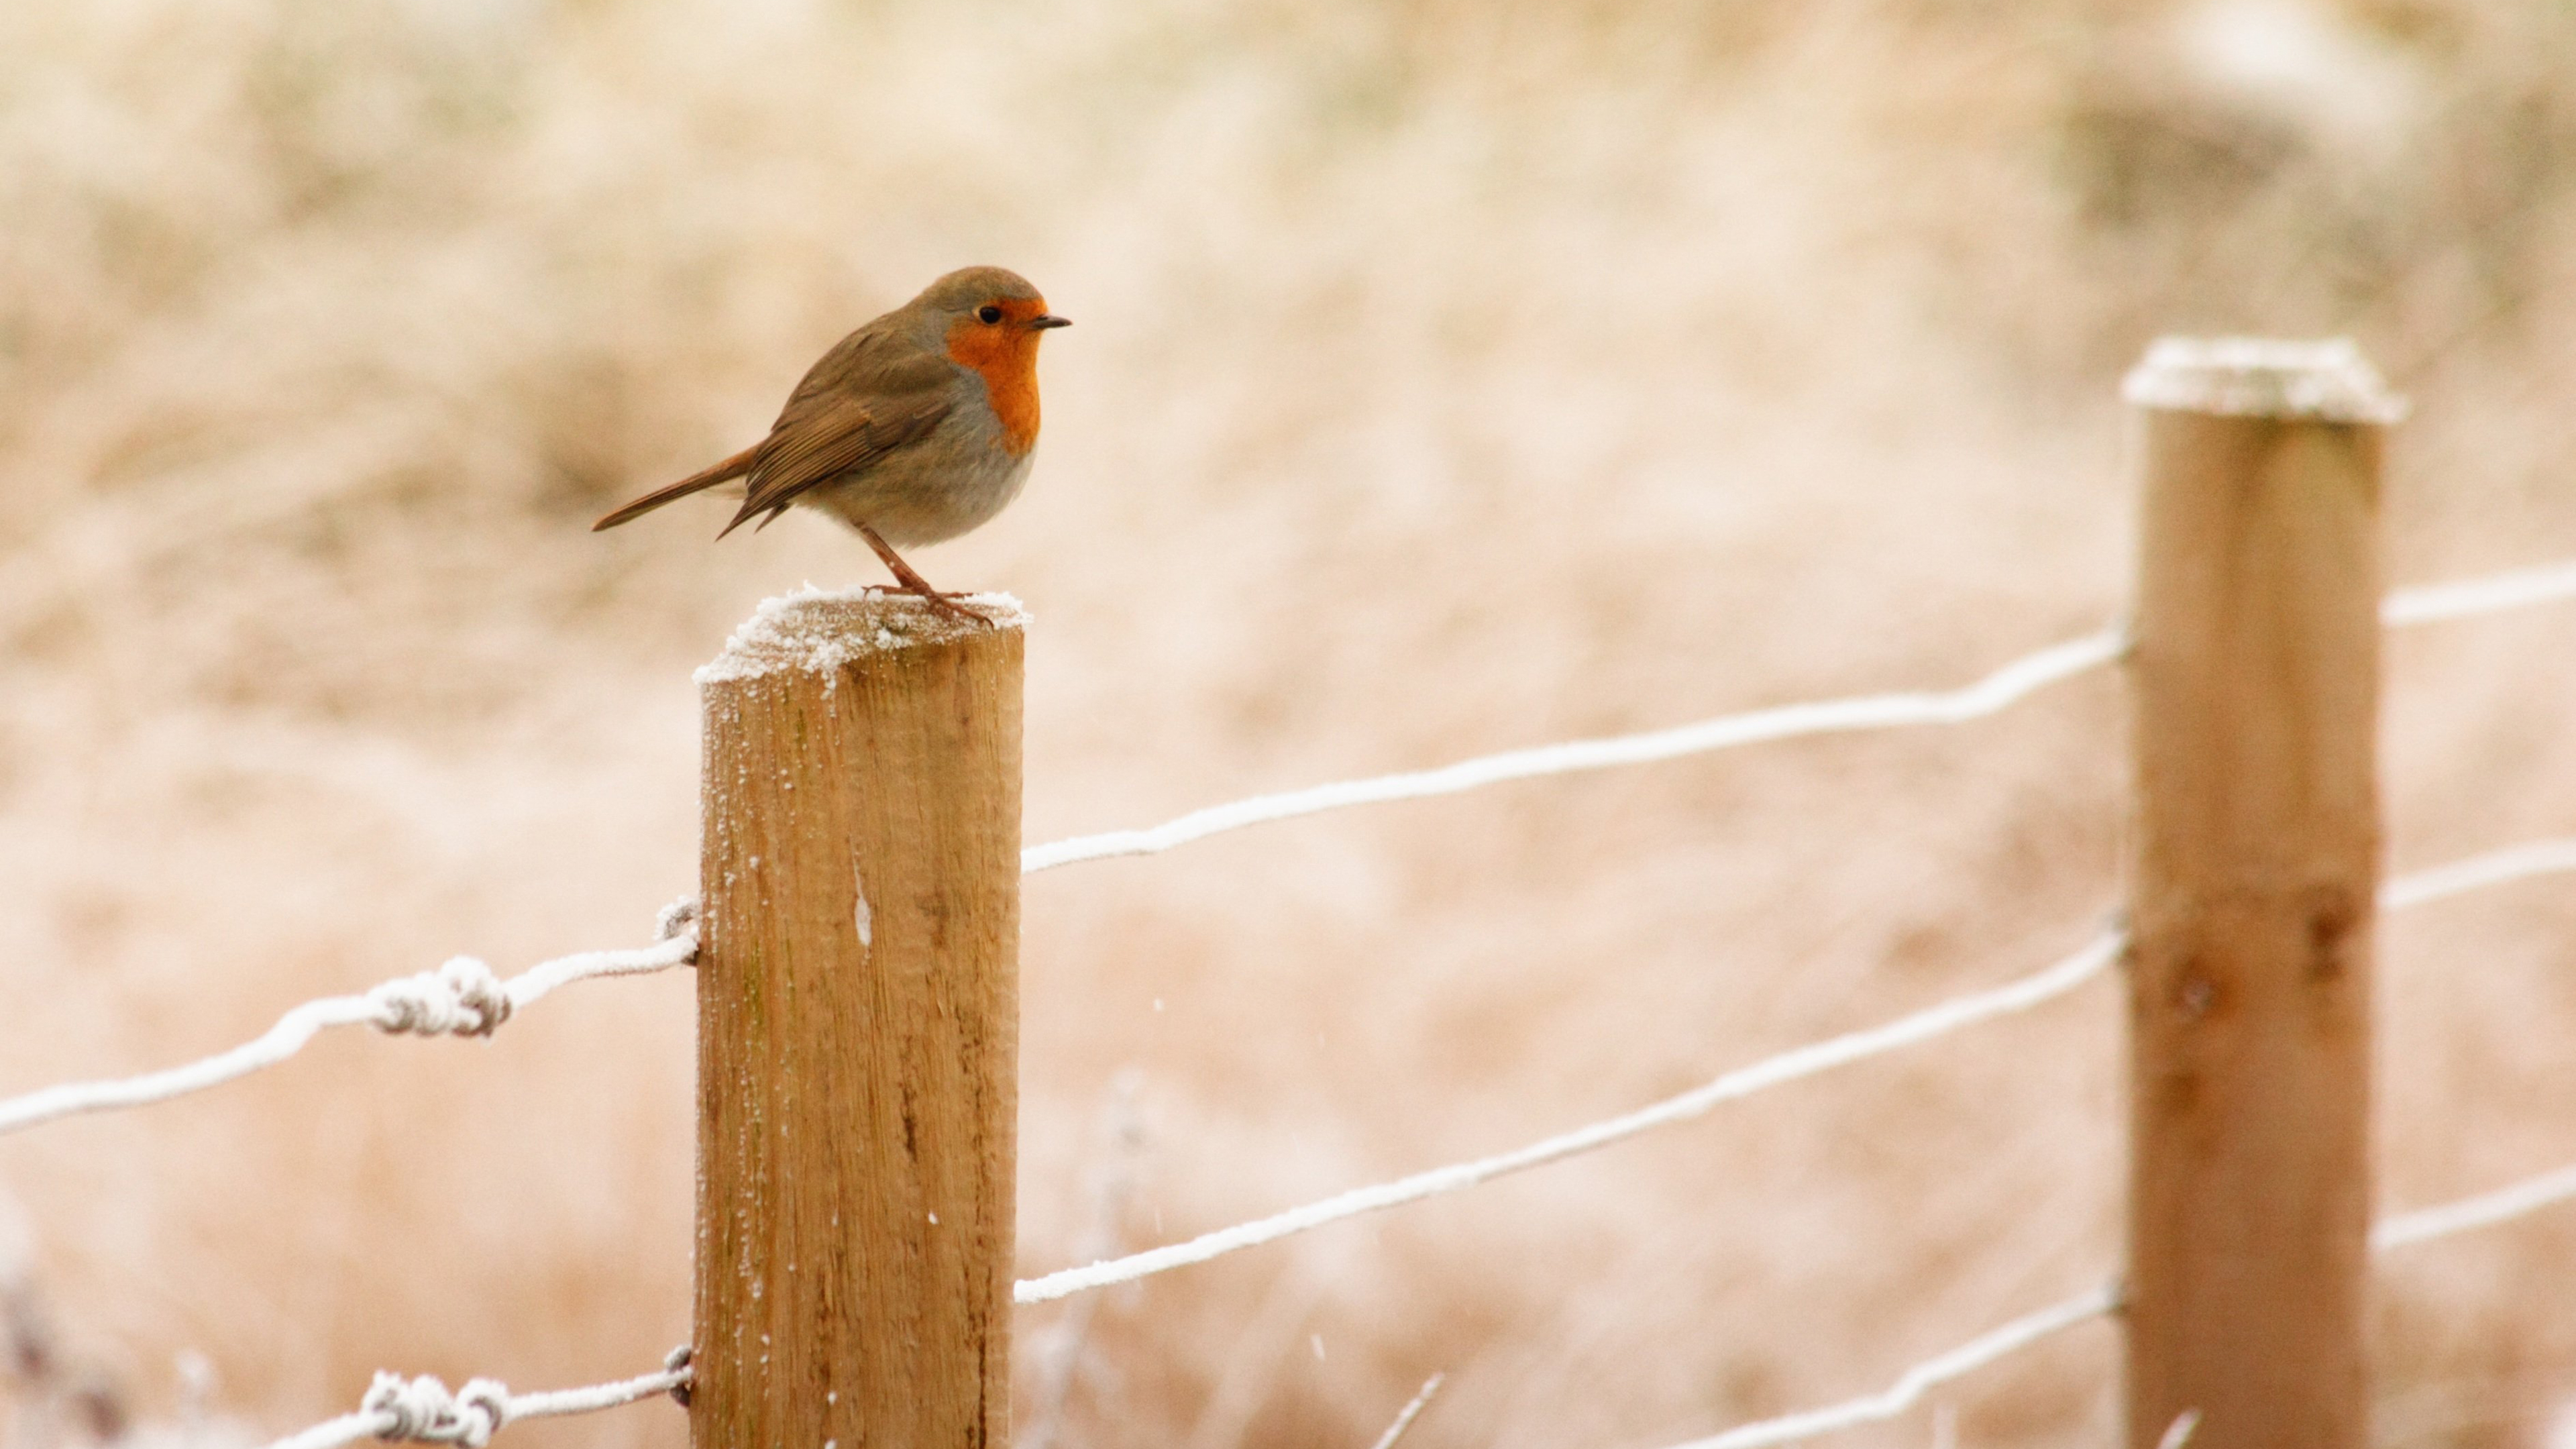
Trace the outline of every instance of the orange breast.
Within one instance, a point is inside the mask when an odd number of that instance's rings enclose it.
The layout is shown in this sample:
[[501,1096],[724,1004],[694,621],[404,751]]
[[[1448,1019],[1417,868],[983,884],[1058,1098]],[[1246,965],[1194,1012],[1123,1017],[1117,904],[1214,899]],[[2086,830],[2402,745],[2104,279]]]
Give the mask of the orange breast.
[[[951,325],[946,341],[949,358],[980,373],[1002,431],[1003,446],[1013,455],[1025,454],[1035,443],[1041,421],[1035,366],[1039,333],[1020,325],[1021,318],[1009,317],[1000,325],[985,325],[968,318]],[[1043,310],[1043,303],[1028,308],[1031,316]]]

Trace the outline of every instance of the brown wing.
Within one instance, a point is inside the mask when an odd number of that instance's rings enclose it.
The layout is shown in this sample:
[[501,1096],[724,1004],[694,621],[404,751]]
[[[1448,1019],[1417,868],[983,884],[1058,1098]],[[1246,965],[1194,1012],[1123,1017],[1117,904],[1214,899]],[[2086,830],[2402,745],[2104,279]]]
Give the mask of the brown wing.
[[945,358],[924,354],[904,340],[872,326],[851,335],[818,362],[799,385],[747,468],[747,497],[724,533],[756,518],[765,526],[805,493],[927,434],[951,409],[950,393],[957,371]]

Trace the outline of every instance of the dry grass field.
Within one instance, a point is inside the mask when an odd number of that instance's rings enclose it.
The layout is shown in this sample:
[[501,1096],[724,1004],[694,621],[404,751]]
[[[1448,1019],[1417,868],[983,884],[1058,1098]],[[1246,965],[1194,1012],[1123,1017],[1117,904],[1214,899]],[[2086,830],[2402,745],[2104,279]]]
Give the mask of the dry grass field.
[[[765,594],[880,576],[855,539],[808,517],[715,544],[712,502],[593,536],[596,512],[749,441],[824,345],[956,264],[1015,266],[1078,324],[1046,345],[1047,435],[1029,494],[989,529],[917,560],[944,585],[1011,589],[1030,604],[1028,839],[1148,822],[1232,795],[1831,693],[1950,683],[2117,614],[2131,565],[2120,373],[2161,331],[2354,335],[2416,404],[2391,451],[2389,562],[2403,583],[2576,555],[2576,9],[2522,0],[1457,4],[1457,0],[670,0],[38,0],[0,7],[0,872],[9,902],[0,1091],[165,1064],[246,1039],[294,1002],[476,953],[509,970],[566,950],[636,943],[695,876],[696,666]],[[1109,1165],[1137,1175],[1116,1236],[1138,1247],[1612,1113],[1773,1049],[2036,968],[2089,935],[2118,891],[2121,700],[2102,674],[1980,725],[1795,744],[1313,819],[1033,878],[1026,897],[1022,1269],[1072,1261]],[[1451,1375],[1408,1445],[1645,1449],[1881,1385],[1902,1365],[2111,1272],[2120,1186],[2117,993],[2100,984],[2024,1018],[1775,1094],[1596,1157],[1113,1292],[1095,1318],[1056,1445],[1364,1449],[1427,1373]],[[571,987],[482,1044],[331,1036],[288,1067],[189,1101],[0,1139],[0,1238],[73,1377],[108,1385],[143,1430],[213,1443],[341,1413],[379,1366],[551,1388],[644,1371],[688,1331],[692,987],[678,976]],[[2576,897],[2543,881],[2422,909],[2384,931],[2383,1203],[2436,1203],[2576,1159]],[[2576,827],[2576,608],[2411,631],[2391,643],[2386,796],[2400,869]],[[2541,1445],[2576,1392],[2575,1210],[2384,1260],[2376,1421],[2387,1446]],[[2116,1339],[2091,1324],[1939,1395],[1962,1446],[2109,1444]],[[509,1432],[518,1446],[681,1445],[681,1415],[654,1404]],[[20,1380],[9,1449],[79,1442]],[[1932,1443],[1934,1407],[1837,1445]],[[1023,1311],[1024,1385],[1064,1313]]]

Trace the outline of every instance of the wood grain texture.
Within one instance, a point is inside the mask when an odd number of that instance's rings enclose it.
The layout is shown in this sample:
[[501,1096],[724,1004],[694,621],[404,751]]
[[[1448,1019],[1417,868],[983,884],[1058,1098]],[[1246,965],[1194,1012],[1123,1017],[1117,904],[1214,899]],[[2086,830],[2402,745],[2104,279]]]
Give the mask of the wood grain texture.
[[909,599],[822,596],[771,602],[700,676],[706,722],[699,1042],[700,1168],[692,1439],[702,1449],[954,1449],[1008,1444],[1016,1090],[1022,628],[956,626]]
[[2376,756],[2380,428],[2374,424],[2150,409],[2143,411],[2143,534],[2131,678],[2135,791],[2130,887],[2132,1172],[2128,1232],[2127,1443],[2151,1449],[2185,1409],[2202,1413],[2193,1449],[2363,1449],[2368,1434],[2363,1325],[2370,1201],[2370,1006],[2379,844]]

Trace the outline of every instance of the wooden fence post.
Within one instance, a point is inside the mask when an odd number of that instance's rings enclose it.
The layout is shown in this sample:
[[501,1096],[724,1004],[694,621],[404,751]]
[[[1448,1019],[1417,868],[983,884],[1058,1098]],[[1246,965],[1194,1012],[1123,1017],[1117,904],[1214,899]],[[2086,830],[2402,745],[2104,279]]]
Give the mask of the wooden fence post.
[[2130,1449],[2153,1449],[2181,1413],[2199,1412],[2192,1449],[2367,1449],[2363,1319],[2369,1210],[2372,947],[2379,841],[2376,769],[2381,431],[2401,410],[2350,344],[2158,342],[2125,387],[2142,414],[2143,523],[2131,662],[2135,798],[2129,880],[2132,1164],[2128,1232],[2126,1425]]
[[691,1430],[699,1449],[1007,1449],[1014,1208],[1023,624],[959,625],[904,597],[811,594],[767,602],[699,676],[705,715],[699,1067],[699,1193]]

